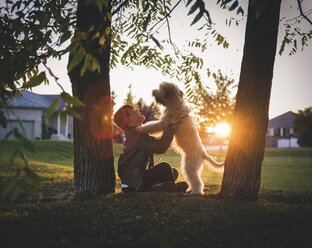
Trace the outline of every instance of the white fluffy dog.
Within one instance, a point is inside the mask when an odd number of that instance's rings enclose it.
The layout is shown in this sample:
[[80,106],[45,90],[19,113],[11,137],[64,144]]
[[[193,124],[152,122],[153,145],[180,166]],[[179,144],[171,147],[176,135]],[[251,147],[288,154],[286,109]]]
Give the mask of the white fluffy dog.
[[189,114],[191,109],[184,103],[183,93],[175,84],[164,82],[160,84],[159,89],[155,89],[152,93],[157,103],[161,104],[166,107],[164,112],[159,121],[154,121],[148,122],[142,126],[136,128],[139,131],[149,133],[153,133],[163,131],[169,123],[169,119],[176,119],[179,123],[175,133],[175,137],[178,150],[182,157],[182,172],[190,187],[190,193],[202,194],[204,186],[200,176],[203,160],[207,160],[212,167],[223,169],[223,163],[216,162],[212,157],[207,154],[199,136],[198,130]]

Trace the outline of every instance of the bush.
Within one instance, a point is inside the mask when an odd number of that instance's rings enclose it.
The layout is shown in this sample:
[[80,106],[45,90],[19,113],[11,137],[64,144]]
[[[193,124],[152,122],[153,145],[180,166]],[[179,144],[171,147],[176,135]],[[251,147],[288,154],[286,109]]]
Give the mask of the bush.
[[299,110],[297,115],[295,117],[294,122],[295,128],[295,132],[299,134],[298,139],[298,144],[303,147],[312,147],[312,107],[309,107],[303,110]]

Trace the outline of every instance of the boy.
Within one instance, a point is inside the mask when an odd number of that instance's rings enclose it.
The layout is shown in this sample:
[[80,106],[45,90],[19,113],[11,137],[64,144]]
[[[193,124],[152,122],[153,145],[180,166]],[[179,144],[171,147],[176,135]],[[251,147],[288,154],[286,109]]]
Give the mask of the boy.
[[123,105],[114,115],[114,121],[119,128],[125,131],[126,140],[123,147],[124,151],[120,156],[118,162],[118,174],[121,179],[122,192],[148,191],[165,192],[186,192],[188,186],[186,182],[175,183],[175,182],[179,175],[178,171],[165,162],[160,163],[154,166],[153,155],[154,153],[159,154],[165,153],[171,144],[175,130],[175,122],[173,119],[160,138],[152,137],[147,134],[136,131],[136,127],[140,126],[144,122],[145,118],[140,112],[131,105]]

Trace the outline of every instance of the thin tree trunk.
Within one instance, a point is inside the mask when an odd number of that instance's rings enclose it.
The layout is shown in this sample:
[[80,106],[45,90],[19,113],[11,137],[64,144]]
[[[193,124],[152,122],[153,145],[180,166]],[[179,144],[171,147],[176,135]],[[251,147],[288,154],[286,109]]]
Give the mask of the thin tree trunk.
[[[77,97],[85,103],[85,107],[76,108],[82,119],[74,118],[74,174],[75,198],[85,198],[114,192],[116,183],[114,167],[111,120],[112,108],[110,93],[109,63],[110,55],[110,42],[108,38],[103,46],[100,45],[98,39],[88,39],[81,41],[87,53],[91,54],[98,59],[101,69],[101,73],[88,71],[82,76],[80,74],[83,62],[75,68],[69,73],[72,85],[73,95]],[[88,32],[92,24],[95,27],[93,33],[89,33],[90,37],[100,29],[102,32],[112,24],[109,19],[104,20],[106,13],[111,11],[110,6],[104,7],[102,12],[95,6],[91,4],[87,5],[82,1],[78,1],[77,18],[77,28],[76,32]]]
[[[233,127],[228,151],[225,163],[225,167],[221,190],[221,196],[227,199],[246,200],[256,200],[260,189],[261,169],[264,156],[265,143],[268,120],[268,113],[276,49],[279,19],[280,7],[281,0],[274,0],[270,1],[266,0],[254,1],[249,0],[248,14],[245,38],[244,51],[234,114]],[[266,5],[266,9],[262,7]]]

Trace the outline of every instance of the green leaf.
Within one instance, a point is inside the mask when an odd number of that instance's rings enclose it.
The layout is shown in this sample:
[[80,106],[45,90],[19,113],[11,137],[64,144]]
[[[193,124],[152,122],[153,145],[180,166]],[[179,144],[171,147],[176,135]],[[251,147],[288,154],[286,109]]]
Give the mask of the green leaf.
[[68,72],[69,72],[74,68],[80,63],[81,63],[84,58],[85,54],[84,49],[80,49],[73,52],[73,57],[70,62],[68,66]]
[[23,172],[24,170],[26,176],[27,176],[29,180],[28,182],[33,186],[33,190],[37,190],[35,189],[39,186],[40,182],[41,181],[39,176],[31,169],[27,166],[26,165],[23,169]]
[[53,112],[49,119],[50,119],[50,122],[53,123],[57,120],[60,114],[61,110],[62,111],[60,108],[60,110]]
[[[11,195],[13,191],[16,186],[19,179],[21,173],[21,169],[19,169],[16,171],[16,175],[13,177],[12,178],[9,182],[9,183],[6,184],[2,193],[2,196],[6,196],[10,194],[11,192]],[[11,196],[11,200],[14,200],[16,199],[12,199],[12,198]]]
[[43,120],[45,120],[49,119],[51,115],[55,112],[59,105],[59,100],[57,97],[52,103],[48,109],[44,114],[44,116]]
[[22,144],[24,148],[32,152],[36,152],[36,150],[33,144],[29,139],[25,138],[22,140]]
[[65,111],[68,115],[73,116],[73,117],[78,119],[81,120],[82,120],[82,119],[79,113],[78,113],[72,108],[67,106]]
[[231,6],[229,9],[229,11],[231,11],[235,9],[238,5],[238,0],[236,0]]
[[88,31],[88,32],[92,32],[94,29],[94,25],[91,25]]
[[294,43],[294,48],[297,49],[297,40],[295,38]]
[[112,18],[112,13],[108,12],[106,15],[106,16],[110,21]]
[[241,13],[243,17],[244,15],[244,9],[243,11],[242,7],[239,7],[237,11],[237,15],[239,15]]
[[190,15],[194,13],[197,9],[198,8],[200,7],[200,2],[198,1],[196,1],[194,5],[193,5],[188,13],[188,15]]
[[93,71],[97,70],[98,72],[99,74],[101,70],[100,65],[98,61],[95,57],[93,57],[91,63],[91,71]]
[[204,13],[204,11],[200,10],[200,11],[196,16],[191,24],[191,26],[200,20]]
[[92,37],[91,39],[93,40],[94,39],[98,37],[99,37],[100,33],[98,32],[96,32]]
[[222,0],[222,3],[225,4],[226,4],[232,1],[233,0]]
[[229,47],[229,43],[225,40],[224,39],[223,46],[224,48],[228,48]]
[[13,131],[14,136],[19,140],[23,140],[24,138],[23,134],[21,134],[17,128],[14,128]]
[[147,2],[143,9],[143,13],[147,11],[149,8],[150,5],[148,0]]
[[68,30],[66,30],[63,34],[60,39],[60,43],[62,44],[63,43],[67,40],[72,36],[72,33]]
[[60,114],[60,118],[62,125],[64,125],[65,127],[67,120],[67,113],[64,111],[63,110]]
[[8,132],[3,139],[3,140],[7,140],[9,136],[11,136],[13,134],[13,130],[12,130]]
[[189,98],[189,100],[193,92],[191,91],[187,93],[187,98]]
[[0,125],[5,128],[7,127],[7,120],[1,109],[0,110]]
[[147,26],[151,19],[151,13],[150,11],[147,17],[143,23],[142,26],[143,31],[146,31]]
[[[232,1],[233,0],[222,0],[221,3],[221,7],[225,7],[228,3]],[[218,2],[217,5],[219,2],[218,0]]]
[[25,136],[26,134],[25,128],[22,121],[18,118],[18,123],[22,131],[22,136]]
[[39,85],[46,79],[46,75],[45,72],[41,72],[40,74],[33,77],[27,82],[25,82],[22,86],[22,88],[26,89],[34,87]]
[[69,94],[65,92],[62,92],[61,95],[61,97],[64,101],[65,102],[70,105],[73,105],[78,107],[80,106],[84,106],[86,105],[77,98],[78,97],[72,96]]
[[187,4],[186,5],[187,8],[188,6],[192,1],[193,0],[188,0]]
[[88,69],[90,68],[90,64],[92,60],[93,56],[91,55],[93,54],[87,53],[84,59],[84,63],[82,67],[80,73],[81,78],[87,70]]

